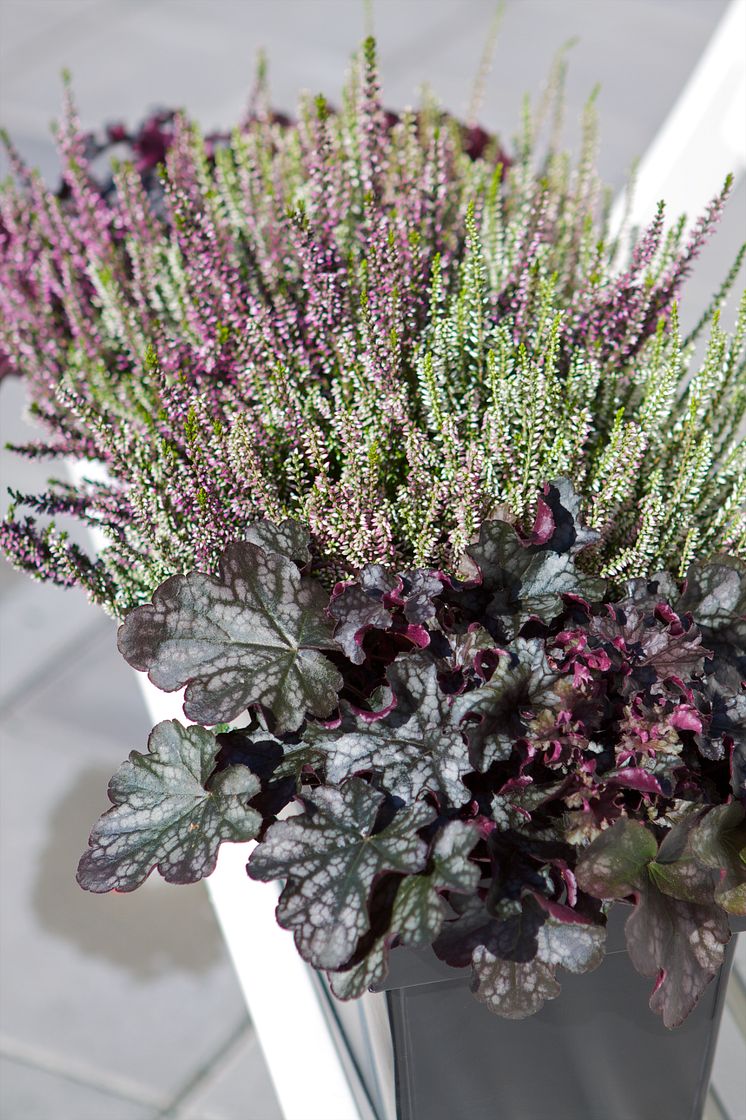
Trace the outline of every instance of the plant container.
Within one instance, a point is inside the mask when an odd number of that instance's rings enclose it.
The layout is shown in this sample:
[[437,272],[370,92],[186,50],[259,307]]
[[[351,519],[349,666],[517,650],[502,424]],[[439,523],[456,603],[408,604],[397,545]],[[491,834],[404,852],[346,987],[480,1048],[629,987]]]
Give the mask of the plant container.
[[[440,962],[431,950],[396,949],[392,952],[390,972],[380,989],[355,1004],[342,1004],[329,995],[329,1013],[337,1022],[375,1116],[381,1120],[662,1120],[698,1120],[702,1117],[736,940],[733,936],[720,971],[682,1026],[669,1031],[647,1006],[652,982],[635,972],[625,948],[623,928],[628,908],[615,904],[609,918],[607,955],[596,971],[577,976],[561,972],[562,994],[528,1019],[515,1022],[497,1017],[472,996],[468,970],[454,969]],[[746,930],[746,919],[732,919],[733,929]]]

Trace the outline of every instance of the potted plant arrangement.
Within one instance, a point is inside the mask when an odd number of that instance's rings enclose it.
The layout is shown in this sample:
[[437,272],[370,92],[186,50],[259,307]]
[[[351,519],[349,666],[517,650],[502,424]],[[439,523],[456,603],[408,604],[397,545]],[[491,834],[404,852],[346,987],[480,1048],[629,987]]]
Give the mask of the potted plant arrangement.
[[[676,1052],[680,1077],[659,1099],[695,1117],[706,1085],[733,917],[746,915],[746,447],[738,436],[746,405],[746,302],[731,337],[719,327],[719,311],[737,276],[744,250],[695,331],[682,339],[677,316],[680,288],[724,207],[729,182],[692,229],[665,223],[663,206],[628,244],[608,236],[608,201],[594,169],[595,127],[591,103],[576,167],[528,114],[509,159],[495,137],[451,119],[429,99],[418,112],[388,113],[380,97],[373,41],[366,41],[338,110],[321,98],[303,98],[295,122],[271,112],[263,75],[241,127],[207,144],[183,113],[160,118],[158,174],[125,130],[108,134],[137,152],[101,180],[70,100],[59,134],[65,189],[54,195],[8,146],[15,176],[0,195],[1,347],[5,368],[23,375],[46,439],[20,453],[83,460],[92,468],[80,486],[53,480],[44,495],[18,495],[0,533],[6,555],[37,578],[80,587],[119,620],[120,653],[165,692],[184,689],[184,721],[162,721],[110,780],[111,807],[94,827],[77,878],[88,891],[132,891],[155,869],[170,882],[193,882],[211,874],[221,842],[256,839],[248,876],[284,882],[276,917],[342,1001],[388,987],[401,1117],[492,1116],[500,1100],[527,1117],[549,1093],[552,1116],[647,1117],[629,1061],[593,1097],[572,1047],[605,1024],[593,1054],[616,1053],[613,998],[626,1008],[629,961],[653,992],[633,1028],[659,1072]],[[553,1030],[568,1008],[565,1050],[540,1033],[546,1084],[518,1087],[522,1051],[536,1072],[536,1047],[524,1029]],[[42,517],[70,515],[103,533],[106,544],[93,558]]]

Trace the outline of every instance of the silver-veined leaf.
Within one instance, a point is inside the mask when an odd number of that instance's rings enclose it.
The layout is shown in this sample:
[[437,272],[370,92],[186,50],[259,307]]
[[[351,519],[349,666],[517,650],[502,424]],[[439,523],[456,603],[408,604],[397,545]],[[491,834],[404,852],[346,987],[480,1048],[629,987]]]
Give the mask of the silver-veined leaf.
[[129,891],[138,887],[155,867],[168,882],[181,883],[196,882],[214,871],[220,841],[245,841],[255,837],[261,824],[261,815],[247,804],[260,790],[259,778],[246,766],[230,766],[212,776],[219,744],[211,733],[198,726],[183,727],[178,721],[163,721],[151,731],[147,755],[134,751],[112,778],[108,792],[113,805],[96,823],[78,869],[78,883],[90,892]]
[[537,934],[538,947],[535,958],[528,962],[518,962],[498,957],[485,946],[480,944],[474,951],[472,962],[473,974],[472,989],[478,999],[502,1018],[523,1019],[537,1012],[544,1003],[560,995],[560,985],[556,978],[556,969],[560,966],[574,973],[590,972],[600,964],[604,956],[605,928],[594,924],[562,922],[550,916],[546,918]]
[[387,669],[387,678],[396,703],[392,711],[382,718],[373,720],[357,719],[351,730],[326,734],[313,730],[327,751],[327,778],[331,783],[339,782],[351,775],[371,770],[379,773],[386,791],[410,804],[424,791],[445,795],[454,807],[466,803],[471,797],[461,778],[472,769],[462,733],[451,716],[451,700],[439,687],[436,666],[427,654],[413,654],[397,660]]
[[395,814],[393,820],[379,832],[373,831],[385,796],[360,779],[353,779],[340,788],[323,786],[304,799],[307,811],[287,820],[276,822],[253,852],[248,867],[250,877],[264,881],[287,878],[277,910],[278,923],[294,932],[296,944],[302,956],[317,968],[337,969],[351,959],[359,939],[369,928],[368,900],[375,878],[385,871],[415,873],[424,867],[427,856],[427,844],[417,836],[417,830],[434,819],[434,811],[422,803]]
[[467,822],[451,821],[446,824],[437,837],[431,854],[432,870],[425,874],[406,876],[399,884],[393,905],[390,930],[372,945],[362,960],[350,969],[328,973],[331,987],[337,997],[343,999],[357,998],[373,985],[381,982],[387,973],[389,949],[394,938],[403,945],[413,947],[428,945],[438,936],[445,916],[445,906],[439,890],[469,893],[476,889],[480,876],[479,867],[468,858],[479,838],[476,828]]
[[334,709],[343,678],[322,651],[337,649],[326,613],[327,594],[318,582],[301,575],[290,559],[245,541],[225,548],[216,577],[196,571],[169,579],[155,591],[152,602],[129,613],[119,632],[119,650],[134,668],[147,672],[154,685],[167,692],[186,686],[184,710],[187,717],[205,725],[231,721],[251,704],[259,704],[272,713],[277,732],[298,728],[307,712],[323,717]]

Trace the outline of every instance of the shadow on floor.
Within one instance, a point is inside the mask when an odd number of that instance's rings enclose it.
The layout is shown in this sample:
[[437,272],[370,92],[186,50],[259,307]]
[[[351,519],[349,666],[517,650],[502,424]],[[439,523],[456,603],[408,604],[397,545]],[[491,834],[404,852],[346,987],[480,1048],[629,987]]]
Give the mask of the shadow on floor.
[[90,895],[82,890],[75,881],[75,871],[89,831],[103,807],[101,800],[111,775],[109,770],[97,769],[80,773],[49,817],[49,834],[42,853],[32,895],[32,906],[41,926],[49,933],[74,944],[83,954],[105,959],[143,982],[171,969],[199,975],[222,961],[225,949],[203,885],[173,886],[154,875],[136,892],[127,894]]

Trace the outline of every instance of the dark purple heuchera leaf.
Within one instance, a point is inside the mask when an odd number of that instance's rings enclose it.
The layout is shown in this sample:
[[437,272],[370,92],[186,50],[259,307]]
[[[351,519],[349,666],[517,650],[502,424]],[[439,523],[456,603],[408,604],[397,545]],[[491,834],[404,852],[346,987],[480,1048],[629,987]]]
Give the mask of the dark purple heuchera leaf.
[[322,728],[309,733],[328,751],[327,779],[334,784],[351,774],[373,771],[380,775],[386,790],[406,803],[412,802],[426,790],[444,796],[456,807],[465,804],[471,797],[461,778],[471,770],[467,749],[457,723],[452,720],[450,699],[439,687],[436,666],[426,653],[418,653],[397,660],[386,671],[395,706],[381,719],[358,718],[350,731],[324,733]]
[[464,967],[470,963],[477,947],[486,948],[492,955],[516,962],[529,962],[536,956],[538,945],[537,934],[548,916],[531,894],[523,898],[501,903],[496,911],[488,909],[481,897],[473,896],[461,907],[457,917],[445,923],[433,947],[438,957],[453,967]]
[[[487,665],[494,669],[500,656],[504,651],[498,649],[492,636],[485,628],[478,623],[471,623],[463,634],[449,635],[450,641],[451,659],[456,667],[463,670],[474,671],[482,681],[491,674],[485,670]],[[494,653],[494,657],[487,658],[480,656],[487,651]]]
[[422,624],[434,618],[436,611],[434,599],[443,589],[442,581],[434,572],[424,570],[394,575],[377,564],[369,564],[362,569],[356,579],[336,585],[328,611],[336,621],[335,637],[348,658],[355,664],[363,664],[366,655],[362,647],[365,634],[372,629],[388,630],[394,625],[395,615],[398,619],[398,630],[418,645],[426,644],[427,636],[421,629]]
[[408,622],[417,625],[421,625],[432,620],[436,613],[436,604],[434,600],[443,592],[443,581],[435,572],[421,569],[401,574],[403,586],[400,596],[403,606],[403,612]]
[[741,804],[733,803],[694,812],[673,828],[662,844],[656,861],[649,866],[655,882],[663,892],[683,900],[700,903],[711,898],[728,913],[746,916],[746,812]]
[[272,714],[277,732],[297,729],[307,712],[324,718],[335,708],[343,677],[321,651],[337,649],[326,613],[327,596],[319,582],[300,575],[295,565],[283,555],[243,541],[224,549],[217,577],[196,571],[169,579],[155,591],[153,602],[132,610],[119,630],[119,650],[134,668],[147,672],[151,681],[164,691],[173,691],[187,684],[184,707],[186,717],[205,724],[231,721],[250,705],[260,704]]
[[529,717],[548,709],[556,710],[564,699],[557,687],[562,677],[549,666],[543,642],[538,639],[517,639],[512,645],[512,652],[501,657],[491,677],[479,688],[456,698],[453,707],[453,718],[460,721],[469,741],[471,762],[475,769],[486,770],[493,761],[507,759],[510,755],[514,741],[525,734]]
[[566,787],[565,777],[556,782],[535,784],[530,778],[524,786],[520,780],[507,782],[492,798],[490,812],[492,818],[498,830],[503,831],[525,827],[531,819],[532,812],[538,809],[546,802],[553,800],[556,795]]
[[440,890],[468,894],[476,889],[480,878],[478,866],[468,858],[480,837],[472,824],[460,821],[450,821],[437,835],[431,854],[431,870],[427,873],[404,877],[398,886],[392,911],[390,928],[386,935],[378,938],[361,961],[349,969],[329,974],[332,990],[341,999],[355,998],[372,986],[382,981],[387,973],[389,950],[393,941],[412,947],[428,945],[437,937],[443,924],[446,910]]
[[625,666],[628,674],[623,685],[628,693],[633,687],[649,687],[653,692],[659,691],[662,682],[671,677],[683,678],[703,674],[705,658],[711,655],[701,644],[701,634],[696,626],[683,627],[677,616],[663,620],[649,615],[630,599],[606,607],[605,613],[592,619],[588,628],[591,636],[601,642],[614,663]]
[[410,876],[403,880],[397,892],[392,926],[403,944],[414,946],[429,944],[437,937],[443,923],[446,911],[440,891],[452,891],[468,895],[476,889],[481,876],[478,866],[469,858],[479,839],[477,828],[469,822],[454,820],[447,823],[437,835],[430,856],[431,870],[425,874]]
[[385,797],[360,779],[352,779],[341,788],[324,787],[305,797],[306,811],[301,815],[273,824],[251,855],[248,869],[250,877],[264,881],[287,878],[277,910],[279,924],[294,932],[296,945],[303,958],[317,968],[332,969],[341,967],[351,958],[360,937],[369,929],[368,901],[375,878],[386,870],[409,874],[424,869],[428,846],[416,833],[435,817],[432,809],[421,803],[396,814],[389,825],[376,833],[375,825]]
[[362,664],[365,659],[362,642],[366,632],[372,628],[386,630],[392,626],[393,620],[391,611],[384,602],[386,591],[393,591],[401,587],[401,581],[378,565],[367,565],[360,573],[356,580],[336,586],[328,611],[336,621],[334,637],[348,658],[355,664]]
[[547,1000],[555,998],[560,994],[560,986],[556,978],[556,970],[560,965],[572,973],[583,973],[598,967],[604,957],[605,929],[595,924],[566,923],[549,916],[538,931],[536,958],[525,963],[500,958],[482,944],[474,950],[472,964],[474,974],[472,988],[477,998],[499,1016],[511,1019],[523,1019],[537,1012]]
[[[662,845],[660,863],[656,859],[658,848],[654,835],[643,825],[625,819],[597,838],[580,858],[576,872],[578,886],[599,898],[622,898],[634,893],[636,905],[625,926],[628,948],[633,964],[642,975],[656,978],[656,982],[650,1001],[651,1009],[661,1015],[667,1028],[679,1025],[692,1009],[722,963],[724,948],[730,937],[727,914],[712,901],[713,879],[706,869],[687,857],[677,837],[670,838],[668,853]],[[668,854],[682,859],[677,879],[677,859],[666,860]],[[680,899],[672,894],[678,888],[685,897]]]
[[691,613],[702,630],[706,644],[715,653],[715,662],[707,668],[707,679],[704,692],[712,707],[711,738],[697,736],[697,744],[706,758],[718,758],[727,751],[731,770],[731,787],[734,794],[746,803],[746,696],[743,683],[746,679],[746,563],[734,557],[719,556],[706,563],[695,563],[689,569],[683,594],[675,605],[677,611]]
[[701,691],[710,710],[709,725],[705,734],[696,734],[695,739],[700,753],[706,758],[716,760],[728,758],[730,764],[732,793],[746,804],[746,694],[739,669],[735,665],[721,660],[716,653],[716,660],[707,675]]
[[173,720],[158,724],[150,734],[147,756],[134,751],[110,781],[109,795],[113,805],[100,819],[90,835],[89,848],[80,860],[77,879],[81,886],[93,892],[132,891],[156,868],[167,881],[178,883],[194,882],[213,872],[221,840],[246,841],[257,836],[262,816],[247,804],[260,791],[259,779],[245,766],[231,766],[212,776],[219,745],[212,734],[199,726],[185,727]]
[[500,619],[506,626],[516,629],[532,615],[550,623],[562,610],[562,595],[568,593],[602,599],[605,589],[605,581],[588,575],[577,568],[574,558],[578,551],[596,539],[596,534],[581,527],[564,504],[563,499],[575,507],[577,499],[568,484],[563,483],[564,496],[555,485],[543,500],[554,527],[550,536],[547,516],[537,531],[538,537],[545,542],[541,545],[524,544],[513,526],[504,520],[485,521],[482,525],[478,541],[466,549],[467,557],[476,565],[483,587],[493,596],[486,613]]
[[723,963],[725,946],[730,938],[727,914],[717,906],[682,901],[662,893],[651,879],[641,879],[638,902],[625,927],[628,951],[637,972],[657,980],[650,1001],[651,1009],[662,1016],[665,1026],[672,1028],[680,1025],[696,1004],[705,988]]
[[[568,479],[562,478],[549,485],[545,486],[543,498],[539,498],[539,512],[543,511],[544,541],[531,542],[539,544],[544,543],[555,552],[576,554],[583,549],[597,542],[600,538],[599,533],[584,524],[580,516],[581,499]],[[547,514],[551,515],[552,531],[548,533],[549,521]]]
[[[688,569],[684,591],[673,609],[682,614],[689,612],[702,631],[704,644],[713,651],[719,662],[733,666],[742,680],[746,680],[746,563],[734,557],[719,556],[705,563],[695,563]],[[746,747],[741,747],[742,755],[740,761],[746,770]]]
[[221,769],[229,765],[241,765],[247,767],[258,777],[262,789],[251,804],[261,812],[265,822],[280,813],[295,797],[303,777],[316,768],[321,769],[324,759],[323,752],[314,747],[302,742],[297,745],[283,742],[259,728],[251,730],[241,728],[218,734],[217,738],[220,749],[217,758],[217,768]]
[[694,563],[687,572],[685,589],[675,606],[675,610],[680,613],[690,612],[700,626],[716,634],[725,634],[736,643],[741,651],[746,647],[746,563],[734,557],[721,556],[705,563]]

